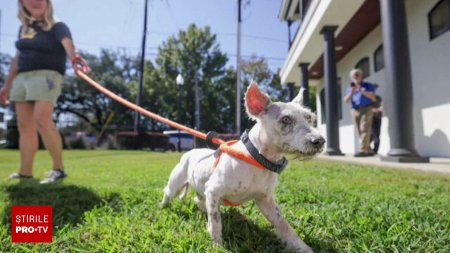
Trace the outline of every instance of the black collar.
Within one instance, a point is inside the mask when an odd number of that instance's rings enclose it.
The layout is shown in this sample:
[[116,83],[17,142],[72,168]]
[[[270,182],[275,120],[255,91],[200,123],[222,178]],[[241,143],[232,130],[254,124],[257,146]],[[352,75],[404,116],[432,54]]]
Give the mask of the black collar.
[[279,174],[283,171],[286,166],[288,162],[286,158],[284,156],[279,163],[274,163],[270,161],[262,155],[259,152],[253,144],[249,138],[248,134],[249,130],[247,128],[244,133],[241,136],[241,140],[244,144],[246,148],[253,158],[257,161],[267,169],[271,171]]

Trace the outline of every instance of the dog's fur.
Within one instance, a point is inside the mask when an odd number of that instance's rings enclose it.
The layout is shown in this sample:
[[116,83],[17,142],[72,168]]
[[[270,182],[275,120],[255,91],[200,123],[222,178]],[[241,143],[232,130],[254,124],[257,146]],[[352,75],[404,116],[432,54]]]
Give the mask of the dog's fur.
[[[213,169],[213,164],[217,154],[213,149],[195,149],[185,153],[172,172],[168,183],[164,190],[163,206],[167,206],[170,200],[178,196],[184,188],[183,198],[186,194],[189,185],[197,191],[196,203],[201,210],[207,213],[208,219],[208,230],[216,244],[222,245],[222,231],[220,207],[224,199],[241,204],[253,199],[267,219],[276,227],[278,234],[288,247],[299,252],[312,252],[311,248],[300,239],[292,228],[282,217],[274,198],[274,193],[278,178],[278,174],[271,171],[257,168],[244,161],[240,160],[225,153],[221,157],[217,167]],[[301,106],[302,100],[302,92],[290,103],[272,102],[268,96],[260,91],[257,85],[253,82],[247,90],[245,98],[246,109],[249,116],[257,122],[249,133],[249,138],[262,155],[271,161],[275,162],[281,159],[283,154],[296,158],[308,158],[322,151],[325,140],[311,125],[315,118],[311,111]],[[248,154],[244,145],[241,141],[232,146],[236,149]]]

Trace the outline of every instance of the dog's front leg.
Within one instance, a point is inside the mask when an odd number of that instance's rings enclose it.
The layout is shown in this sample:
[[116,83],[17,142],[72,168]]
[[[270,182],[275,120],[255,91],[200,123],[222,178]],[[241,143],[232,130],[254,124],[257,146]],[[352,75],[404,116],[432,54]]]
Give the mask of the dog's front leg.
[[222,244],[222,228],[220,210],[220,197],[210,189],[206,189],[205,195],[206,201],[206,205],[208,220],[208,231],[213,239],[214,243],[221,246]]
[[313,252],[311,248],[299,238],[293,229],[284,219],[281,214],[277,205],[272,197],[264,198],[256,201],[257,205],[268,220],[274,225],[277,230],[278,234],[282,241],[284,241],[288,247],[302,253],[311,253]]

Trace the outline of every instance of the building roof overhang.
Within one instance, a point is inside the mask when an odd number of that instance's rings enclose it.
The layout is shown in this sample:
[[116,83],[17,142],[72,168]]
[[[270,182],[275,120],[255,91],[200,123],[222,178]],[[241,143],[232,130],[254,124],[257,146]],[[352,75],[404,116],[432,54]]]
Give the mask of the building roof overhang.
[[[341,59],[371,31],[380,23],[379,0],[350,0],[342,1],[322,0],[320,1],[312,1],[294,40],[285,62],[280,72],[281,79],[282,83],[299,83],[301,73],[298,65],[303,62],[310,63],[309,68],[309,79],[321,79],[323,76],[323,59],[324,43],[323,36],[320,32],[324,26],[339,26],[335,33],[336,59],[337,62]],[[290,1],[284,0],[283,4]],[[315,81],[310,84],[314,85]]]
[[296,13],[296,8],[298,9],[299,3],[300,0],[283,0],[281,4],[280,9],[278,16],[278,17],[280,21],[289,21],[298,20],[299,18],[298,10],[297,12]]

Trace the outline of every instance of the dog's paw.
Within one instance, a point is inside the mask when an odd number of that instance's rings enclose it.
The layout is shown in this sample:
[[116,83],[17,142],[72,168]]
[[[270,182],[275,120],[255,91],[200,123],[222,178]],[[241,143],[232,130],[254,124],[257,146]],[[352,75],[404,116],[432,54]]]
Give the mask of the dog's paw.
[[163,199],[160,204],[162,208],[165,208],[169,206],[169,204],[170,198],[166,195],[164,195]]
[[314,251],[308,246],[307,245],[303,246],[304,247],[298,249],[297,252],[302,253],[314,253]]
[[223,242],[222,238],[216,238],[215,240],[214,238],[213,244],[214,248],[219,248],[223,246]]
[[204,213],[208,212],[207,211],[204,199],[203,199],[198,196],[196,196],[194,200],[198,208]]
[[286,248],[293,251],[293,252],[304,253],[314,253],[314,252],[311,247],[310,248],[307,244],[300,240],[294,243],[285,242],[285,244]]

